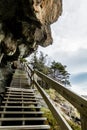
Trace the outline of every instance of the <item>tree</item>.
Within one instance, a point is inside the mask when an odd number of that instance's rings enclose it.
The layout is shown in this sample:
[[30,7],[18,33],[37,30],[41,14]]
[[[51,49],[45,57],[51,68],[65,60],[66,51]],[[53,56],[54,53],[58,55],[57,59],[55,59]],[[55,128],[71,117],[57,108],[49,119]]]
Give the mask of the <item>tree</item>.
[[47,55],[44,55],[43,52],[40,52],[39,56],[37,50],[34,54],[33,58],[31,62],[32,65],[34,69],[36,69],[45,74],[51,77],[52,78],[53,78],[59,82],[65,85],[70,85],[69,79],[69,75],[70,75],[66,70],[66,68],[67,66],[61,64],[61,63],[53,61],[54,62],[52,62],[50,67],[46,65],[47,59]]
[[53,61],[50,68],[51,70],[51,76],[58,81],[64,84],[65,85],[70,85],[69,79],[69,75],[70,75],[66,70],[66,68],[67,66],[61,64],[61,63]]
[[45,74],[48,74],[49,72],[49,68],[46,64],[46,59],[47,55],[44,55],[43,52],[40,52],[39,56],[37,56],[37,52],[38,54],[37,50],[34,54],[33,58],[31,62],[32,65],[34,69],[36,69]]

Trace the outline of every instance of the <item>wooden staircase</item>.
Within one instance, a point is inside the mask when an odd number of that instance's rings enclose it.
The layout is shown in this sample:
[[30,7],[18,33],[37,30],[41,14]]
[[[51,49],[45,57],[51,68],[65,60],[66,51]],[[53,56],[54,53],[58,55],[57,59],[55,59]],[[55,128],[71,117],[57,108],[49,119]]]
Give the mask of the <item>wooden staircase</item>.
[[51,128],[49,127],[51,126],[47,125],[47,118],[43,116],[44,113],[39,109],[41,108],[38,100],[35,95],[35,89],[31,88],[33,87],[29,85],[29,82],[26,74],[25,71],[18,69],[15,73],[13,77],[13,79],[11,83],[11,86],[7,88],[6,92],[2,101],[2,103],[0,107],[0,130],[47,130]]

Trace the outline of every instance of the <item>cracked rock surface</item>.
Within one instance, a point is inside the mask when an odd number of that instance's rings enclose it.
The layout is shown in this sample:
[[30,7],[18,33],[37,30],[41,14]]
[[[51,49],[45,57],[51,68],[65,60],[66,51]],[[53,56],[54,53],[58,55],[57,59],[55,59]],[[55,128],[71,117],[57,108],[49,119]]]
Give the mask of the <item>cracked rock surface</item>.
[[[52,44],[53,40],[51,34],[51,30],[50,25],[58,19],[62,12],[62,0],[0,0],[0,74],[0,87],[3,86],[4,82],[2,82],[6,79],[6,75],[2,73],[2,69],[9,68],[8,67],[8,63],[10,68],[13,61],[20,59],[18,58],[23,58],[28,56],[38,48],[38,45],[45,47],[51,44]],[[6,69],[8,75],[9,73]]]

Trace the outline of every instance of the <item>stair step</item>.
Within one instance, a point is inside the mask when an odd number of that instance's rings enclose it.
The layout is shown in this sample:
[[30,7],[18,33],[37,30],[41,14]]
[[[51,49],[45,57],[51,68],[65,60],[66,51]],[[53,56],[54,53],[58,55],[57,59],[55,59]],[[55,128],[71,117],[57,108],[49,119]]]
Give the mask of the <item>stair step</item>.
[[[13,97],[17,98],[16,97],[22,98],[22,96],[20,95],[9,95],[9,98]],[[23,98],[35,98],[35,96],[31,96],[33,95],[29,96],[25,96],[24,94]],[[8,98],[8,95],[5,95],[6,98]]]
[[46,130],[50,129],[50,126],[48,125],[32,125],[34,126],[30,125],[27,125],[23,126],[0,126],[0,130]]
[[7,90],[7,91],[11,91],[18,92],[35,92],[33,91],[37,89],[30,89],[32,88],[29,89],[19,88],[7,87],[6,86]]
[[35,91],[33,90],[28,89],[28,91],[17,90],[19,91],[11,90],[10,90],[5,93],[21,93],[19,92],[28,93],[33,93]]
[[34,95],[34,92],[22,92],[18,91],[20,92],[9,91],[5,93],[8,94],[32,94],[33,93]]
[[43,117],[44,112],[40,111],[41,108],[38,101],[39,101],[36,96],[35,91],[37,89],[32,89],[30,85],[28,83],[28,79],[26,75],[25,71],[20,70],[16,70],[16,72],[14,74],[12,82],[10,87],[6,87],[6,92],[3,99],[0,109],[0,130],[49,130],[50,128],[50,126],[48,125],[45,125],[45,123],[47,124],[47,118],[45,117]]
[[19,117],[12,118],[6,117],[8,118],[0,118],[0,121],[46,121],[48,119],[45,117],[35,117],[37,118],[33,117],[29,118],[30,117],[23,117],[19,118]]
[[39,111],[0,111],[0,114],[43,114],[45,112]]
[[17,100],[21,101],[19,100],[28,101],[37,101],[39,99],[34,98],[36,99],[32,98],[16,98],[12,97],[14,98],[4,98],[4,101],[6,99],[14,101],[19,101]]
[[6,104],[4,103],[9,104],[17,104],[15,103],[20,104],[38,104],[38,102],[34,102],[28,101],[26,102],[22,101],[24,102],[18,101],[2,101],[2,103]]
[[31,106],[1,106],[0,108],[26,108],[29,109],[27,108],[34,109],[40,109],[42,107],[38,106],[34,106],[30,105]]
[[16,93],[12,94],[11,93],[9,94],[5,94],[5,96],[16,96],[14,97],[18,96],[29,97],[34,95],[34,93],[27,94],[23,94],[19,93],[20,94],[14,94]]

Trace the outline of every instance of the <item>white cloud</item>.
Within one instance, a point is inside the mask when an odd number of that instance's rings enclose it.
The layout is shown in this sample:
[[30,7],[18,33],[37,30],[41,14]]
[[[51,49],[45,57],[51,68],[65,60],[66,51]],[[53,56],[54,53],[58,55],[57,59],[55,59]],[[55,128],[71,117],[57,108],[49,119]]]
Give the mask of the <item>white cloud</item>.
[[76,39],[86,36],[87,32],[87,28],[86,30],[87,24],[87,1],[85,0],[63,0],[63,13],[61,17],[59,18],[58,22],[51,26],[53,27],[55,32],[57,32],[60,36],[64,37],[68,37],[66,38],[70,37]]
[[[87,72],[87,49],[83,49],[81,48],[77,50],[70,51],[70,49],[68,52],[68,48],[67,51],[64,51],[64,49],[60,49],[60,47],[58,51],[53,45],[53,47],[49,47],[44,49],[41,48],[40,50],[42,50],[45,54],[49,54],[47,55],[53,59],[51,60],[55,60],[62,63],[62,64],[67,65],[67,69],[69,72],[69,73],[73,74],[74,73]],[[67,49],[67,45],[65,46]]]
[[[62,15],[57,22],[52,25],[52,33],[54,40],[53,45],[50,46],[46,48],[42,48],[39,50],[41,50],[47,54],[53,59],[57,61],[63,63],[61,64],[67,65],[67,69],[70,74],[71,72],[71,75],[78,74],[82,73],[87,72],[87,12],[87,0],[63,0],[63,13]],[[83,84],[78,84],[73,86],[72,89],[80,94],[87,94],[87,82],[81,83]],[[83,87],[84,85],[84,89]],[[78,88],[79,86],[79,90]]]
[[52,33],[54,41],[52,45],[46,48],[41,48],[42,52],[43,51],[51,57],[57,61],[58,61],[66,65],[70,73],[74,73],[83,72],[87,71],[87,36],[87,4],[87,0],[63,0],[63,13],[62,15],[56,23],[52,25]]
[[[77,86],[75,85],[74,84],[72,88],[71,86],[71,90],[80,95],[87,95],[87,89],[85,87],[83,90],[83,88],[79,86],[79,89],[77,84]],[[87,84],[86,83],[86,85],[87,85]]]

